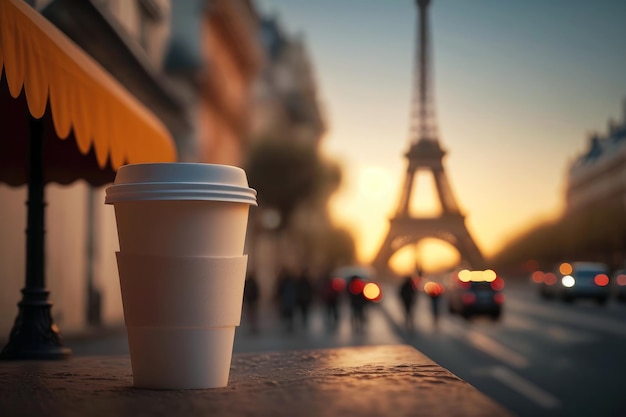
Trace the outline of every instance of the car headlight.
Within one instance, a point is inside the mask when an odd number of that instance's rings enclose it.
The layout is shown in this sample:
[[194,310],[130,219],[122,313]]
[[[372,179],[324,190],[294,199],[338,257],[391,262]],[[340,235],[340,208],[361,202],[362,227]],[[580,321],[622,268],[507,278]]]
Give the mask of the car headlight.
[[564,275],[566,276],[562,277],[561,282],[564,287],[570,288],[574,286],[575,284],[575,278],[570,275]]

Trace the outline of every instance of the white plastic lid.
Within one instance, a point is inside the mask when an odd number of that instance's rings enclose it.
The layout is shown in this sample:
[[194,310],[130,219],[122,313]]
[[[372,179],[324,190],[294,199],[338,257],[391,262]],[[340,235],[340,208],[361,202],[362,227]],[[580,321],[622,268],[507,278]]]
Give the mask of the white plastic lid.
[[245,171],[237,167],[225,165],[197,163],[143,163],[126,165],[118,169],[115,179],[114,184],[106,189],[105,204],[127,201],[160,200],[202,200],[238,202],[257,206],[256,190],[249,188]]

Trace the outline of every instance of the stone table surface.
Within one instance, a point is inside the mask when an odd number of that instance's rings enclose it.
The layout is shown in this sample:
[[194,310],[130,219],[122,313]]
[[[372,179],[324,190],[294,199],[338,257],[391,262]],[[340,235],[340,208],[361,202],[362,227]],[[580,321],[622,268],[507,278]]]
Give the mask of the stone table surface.
[[512,414],[473,387],[410,346],[395,345],[264,353],[234,354],[228,387],[203,390],[147,390],[133,388],[130,360],[128,356],[77,357],[62,361],[0,361],[0,416],[81,416],[133,417],[152,416],[342,416],[464,416],[508,417]]

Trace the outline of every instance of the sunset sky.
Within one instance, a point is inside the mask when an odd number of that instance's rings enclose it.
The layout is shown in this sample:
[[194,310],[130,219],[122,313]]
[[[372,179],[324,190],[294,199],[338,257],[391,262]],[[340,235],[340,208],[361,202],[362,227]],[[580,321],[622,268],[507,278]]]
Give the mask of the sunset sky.
[[[441,146],[449,152],[444,161],[446,173],[474,240],[487,257],[497,252],[501,245],[531,224],[556,215],[562,210],[566,172],[569,162],[586,148],[587,136],[592,131],[605,132],[609,118],[623,120],[626,79],[626,0],[535,0],[513,1],[491,0],[433,0],[430,13],[435,99]],[[262,14],[276,16],[288,34],[304,36],[316,74],[319,95],[329,128],[322,142],[325,154],[343,165],[344,183],[331,202],[333,218],[354,233],[361,262],[371,261],[388,230],[388,219],[396,205],[407,164],[404,154],[409,146],[408,135],[417,10],[413,0],[256,0]],[[428,243],[405,250],[394,262],[399,265],[416,255],[427,269],[452,261],[456,252],[446,245]],[[414,206],[418,215],[432,214],[434,194],[431,177],[418,175]]]

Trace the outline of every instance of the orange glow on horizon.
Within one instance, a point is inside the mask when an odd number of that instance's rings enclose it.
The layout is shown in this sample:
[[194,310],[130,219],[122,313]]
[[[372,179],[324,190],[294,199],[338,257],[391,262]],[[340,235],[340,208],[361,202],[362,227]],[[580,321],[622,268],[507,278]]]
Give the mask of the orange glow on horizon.
[[[389,219],[393,217],[398,195],[405,175],[404,169],[393,169],[386,166],[376,167],[367,173],[369,165],[345,167],[346,176],[341,187],[329,200],[329,213],[334,222],[350,231],[355,241],[357,262],[369,264],[375,257],[389,229]],[[409,275],[414,273],[417,260],[425,273],[436,273],[453,268],[460,263],[460,255],[454,246],[440,239],[426,238],[415,244],[408,245],[396,251],[389,261],[389,266],[394,273],[400,275]],[[467,218],[467,226],[484,255],[488,257],[500,249],[503,238],[499,229],[491,225],[507,222],[508,216],[497,217],[498,213],[488,213],[486,218],[487,226],[482,226],[478,219],[481,215],[478,209],[471,209],[472,216]],[[525,222],[518,223],[508,234],[513,236],[525,230],[532,225],[548,219],[556,218],[561,208],[556,208],[553,213],[527,217]],[[378,171],[385,168],[390,181],[385,194],[373,199],[372,193],[382,191],[383,187],[373,186],[367,187],[365,179],[377,172],[383,177],[387,176]],[[412,215],[424,216],[424,212]],[[380,180],[379,184],[387,181]]]
[[389,194],[393,188],[391,176],[388,171],[383,168],[375,166],[368,166],[360,171],[358,187],[360,194],[369,199],[373,199],[374,200],[382,198]]

